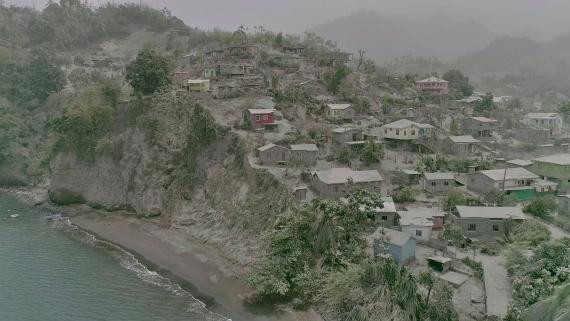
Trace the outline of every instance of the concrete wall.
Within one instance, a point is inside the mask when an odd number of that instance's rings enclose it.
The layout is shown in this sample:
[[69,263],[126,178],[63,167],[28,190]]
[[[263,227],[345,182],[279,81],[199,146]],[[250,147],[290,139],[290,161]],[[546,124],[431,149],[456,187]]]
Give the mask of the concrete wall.
[[[432,232],[432,228],[430,227],[423,226],[407,225],[402,225],[401,228],[402,232],[410,235],[415,239],[419,241],[426,241],[426,242],[430,240]],[[417,235],[415,231],[419,231],[422,235]]]
[[[468,237],[484,237],[488,238],[503,237],[504,235],[504,220],[494,220],[482,218],[466,218],[456,217],[454,220],[457,225],[461,227],[464,235]],[[474,224],[477,229],[474,231],[469,231],[469,224]],[[494,224],[498,226],[498,231],[494,231],[493,228]]]
[[429,180],[424,178],[423,181],[425,190],[432,193],[444,193],[448,192],[454,188],[455,186],[455,180]]
[[377,255],[383,253],[383,247],[386,247],[391,255],[397,263],[404,264],[411,262],[415,260],[415,255],[416,243],[415,239],[410,239],[405,245],[401,247],[393,244],[387,243],[383,243],[382,241],[378,240],[374,242],[374,254]]
[[[362,130],[357,129],[353,129],[342,133],[334,133],[333,131],[333,139],[335,143],[339,144],[343,144],[346,142],[355,141],[359,141],[363,140]],[[352,136],[354,135],[355,137]]]
[[318,151],[291,151],[291,160],[300,162],[305,165],[311,166],[316,164],[317,163],[317,159]]
[[327,113],[329,118],[338,119],[352,120],[354,118],[355,114],[354,108],[352,106],[342,110],[333,110],[329,108]]

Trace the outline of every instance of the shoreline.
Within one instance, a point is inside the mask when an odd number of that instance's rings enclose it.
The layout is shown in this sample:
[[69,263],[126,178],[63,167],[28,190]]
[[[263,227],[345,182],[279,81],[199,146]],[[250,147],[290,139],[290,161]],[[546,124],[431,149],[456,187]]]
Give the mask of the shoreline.
[[90,208],[84,205],[60,207],[49,203],[46,190],[40,187],[34,188],[0,189],[0,193],[6,193],[32,205],[50,211],[59,212],[70,220],[71,224],[93,235],[99,239],[113,244],[131,253],[144,265],[178,284],[195,298],[203,302],[208,310],[234,321],[304,321],[323,320],[317,313],[310,311],[294,311],[288,308],[255,306],[247,304],[246,299],[252,291],[244,278],[246,272],[244,268],[226,258],[217,250],[192,239],[182,231],[172,227],[165,228],[150,220],[128,215],[123,215]]

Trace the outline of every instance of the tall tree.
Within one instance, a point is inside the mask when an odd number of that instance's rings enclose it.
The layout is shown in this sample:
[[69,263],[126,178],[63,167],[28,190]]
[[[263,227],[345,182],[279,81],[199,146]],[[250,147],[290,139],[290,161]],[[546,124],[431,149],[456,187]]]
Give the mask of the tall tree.
[[154,93],[159,88],[170,84],[169,71],[170,70],[168,60],[154,51],[153,49],[142,49],[138,54],[135,60],[126,66],[126,79],[134,90],[139,94],[148,95]]
[[453,69],[448,71],[441,77],[449,82],[450,91],[450,97],[459,99],[470,96],[473,92],[473,87],[469,83],[469,78],[463,74],[460,70]]

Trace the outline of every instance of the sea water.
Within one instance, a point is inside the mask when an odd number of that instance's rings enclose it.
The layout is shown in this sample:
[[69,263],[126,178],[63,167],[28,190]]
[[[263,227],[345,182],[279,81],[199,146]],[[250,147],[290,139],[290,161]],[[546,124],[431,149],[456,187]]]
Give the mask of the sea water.
[[200,321],[204,320],[215,321],[227,319],[206,309],[204,304],[170,280],[150,270],[138,261],[135,256],[110,243],[99,240],[87,233],[69,224],[67,220],[50,221],[46,219],[47,214],[12,197],[0,194],[0,321]]

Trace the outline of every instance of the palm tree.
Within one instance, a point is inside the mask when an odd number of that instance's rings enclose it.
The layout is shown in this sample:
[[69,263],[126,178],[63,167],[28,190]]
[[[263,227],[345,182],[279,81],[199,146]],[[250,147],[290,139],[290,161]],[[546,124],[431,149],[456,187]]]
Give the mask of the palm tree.
[[418,282],[427,288],[428,293],[427,294],[425,302],[426,306],[429,304],[430,297],[435,283],[435,279],[433,275],[430,271],[425,271],[420,273],[418,278]]

